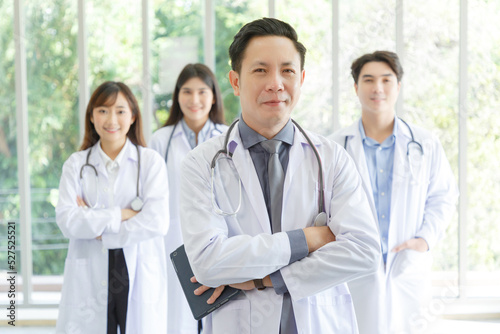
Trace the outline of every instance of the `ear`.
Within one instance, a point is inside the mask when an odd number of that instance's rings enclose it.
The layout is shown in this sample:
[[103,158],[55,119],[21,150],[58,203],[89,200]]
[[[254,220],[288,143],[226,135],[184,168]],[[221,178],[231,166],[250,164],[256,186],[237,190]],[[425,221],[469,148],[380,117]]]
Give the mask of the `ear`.
[[356,95],[358,95],[358,86],[355,82],[354,84],[354,88],[355,88]]
[[93,125],[94,122],[93,117],[93,111],[90,115],[90,121]]
[[240,96],[239,78],[239,74],[236,71],[232,70],[229,73],[229,80],[233,89],[235,97],[236,96]]
[[302,86],[303,83],[305,78],[305,70],[302,70],[301,76],[301,80],[300,85]]
[[130,124],[132,125],[135,121],[136,119],[136,115],[132,115],[131,122]]
[[401,87],[401,81],[399,81],[398,84],[398,94],[399,94]]

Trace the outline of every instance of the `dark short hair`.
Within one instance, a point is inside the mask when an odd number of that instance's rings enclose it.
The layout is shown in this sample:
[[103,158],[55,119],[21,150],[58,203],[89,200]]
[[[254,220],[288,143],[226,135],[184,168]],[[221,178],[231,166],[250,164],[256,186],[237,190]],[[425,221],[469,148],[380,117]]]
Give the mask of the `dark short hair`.
[[118,93],[122,93],[127,101],[131,110],[133,116],[135,116],[135,120],[128,131],[127,136],[134,145],[146,146],[142,128],[142,121],[140,109],[136,99],[129,87],[125,84],[121,82],[108,81],[101,84],[93,93],[90,99],[86,110],[85,119],[85,132],[83,141],[80,150],[84,150],[96,144],[100,138],[91,120],[94,108],[105,106],[112,106],[116,101]]
[[183,69],[179,75],[176,83],[172,99],[172,105],[170,109],[169,116],[164,126],[173,125],[177,124],[183,117],[183,114],[179,102],[179,94],[182,87],[186,82],[192,78],[199,78],[211,89],[215,101],[212,105],[209,115],[210,120],[217,124],[223,124],[225,123],[223,102],[219,86],[213,72],[204,64],[197,63],[195,64],[187,64]]
[[303,44],[299,42],[297,34],[293,27],[287,23],[273,18],[262,18],[246,24],[240,30],[234,37],[233,41],[229,48],[229,55],[230,57],[232,70],[240,73],[245,51],[248,44],[252,38],[264,36],[276,36],[289,38],[293,43],[296,49],[300,53],[301,70],[305,69],[304,68],[306,49]]
[[388,51],[375,51],[375,52],[363,55],[354,61],[351,66],[351,73],[356,84],[358,83],[359,76],[364,65],[370,62],[383,62],[387,64],[392,70],[396,75],[398,81],[399,83],[402,79],[404,72],[398,57],[396,53]]

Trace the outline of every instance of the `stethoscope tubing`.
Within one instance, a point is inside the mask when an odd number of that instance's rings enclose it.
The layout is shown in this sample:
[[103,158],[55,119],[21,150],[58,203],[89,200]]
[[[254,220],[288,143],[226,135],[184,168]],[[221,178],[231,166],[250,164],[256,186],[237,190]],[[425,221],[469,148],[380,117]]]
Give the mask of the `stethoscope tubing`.
[[[239,210],[241,206],[241,178],[239,181],[240,192],[239,197],[240,199],[238,207],[235,211],[231,213],[225,212],[216,205],[213,186],[214,182],[215,168],[218,157],[222,154],[225,154],[232,158],[233,153],[227,150],[230,135],[234,127],[238,123],[239,119],[236,119],[230,126],[227,131],[224,142],[223,148],[215,153],[210,165],[211,166],[212,202],[213,207],[215,212],[220,215],[227,216],[231,216],[236,214]],[[318,177],[320,185],[320,195],[318,201],[318,214],[326,213],[325,209],[325,198],[324,194],[323,173],[322,162],[319,153],[316,148],[312,141],[307,134],[297,122],[292,119],[293,124],[295,125],[304,136],[311,147],[313,151],[318,162]],[[326,214],[324,219],[326,219]]]
[[[137,150],[138,160],[137,180],[136,185],[136,199],[140,199],[139,194],[140,172],[141,163],[140,156],[139,145],[135,145]],[[96,178],[98,178],[98,174],[97,170],[94,165],[90,164],[89,160],[92,150],[92,146],[87,154],[86,161],[86,163],[81,167],[80,172],[80,178],[82,181],[83,177],[83,169],[86,167],[91,167],[94,171]],[[90,207],[95,208],[97,207],[98,200],[96,197],[96,203],[92,206]],[[97,194],[98,194],[97,188],[96,190]],[[142,204],[139,205],[142,207]]]

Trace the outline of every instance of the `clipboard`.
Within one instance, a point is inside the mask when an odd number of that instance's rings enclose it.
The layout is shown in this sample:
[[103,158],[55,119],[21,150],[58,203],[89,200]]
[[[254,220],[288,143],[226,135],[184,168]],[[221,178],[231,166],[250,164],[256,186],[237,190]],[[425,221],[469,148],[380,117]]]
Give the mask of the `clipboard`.
[[180,283],[193,315],[196,320],[199,320],[211,313],[235,297],[241,290],[228,286],[226,286],[219,298],[212,304],[207,304],[207,301],[211,296],[215,289],[211,288],[199,296],[194,294],[194,290],[203,285],[199,283],[192,283],[190,280],[194,275],[190,266],[185,250],[184,245],[182,245],[169,255],[170,257]]

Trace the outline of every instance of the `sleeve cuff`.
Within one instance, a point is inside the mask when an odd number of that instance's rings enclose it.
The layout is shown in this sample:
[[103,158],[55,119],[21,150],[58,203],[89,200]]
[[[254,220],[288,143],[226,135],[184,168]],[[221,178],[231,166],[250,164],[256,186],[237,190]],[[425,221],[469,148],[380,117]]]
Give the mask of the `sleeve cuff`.
[[[309,253],[309,249],[307,243],[305,235],[302,229],[295,230],[286,232],[288,236],[290,244],[291,252],[289,264],[291,264],[306,257]],[[281,273],[280,276],[281,278]]]
[[289,291],[286,285],[282,276],[281,272],[279,270],[269,275],[271,280],[276,294],[281,295]]
[[116,234],[119,233],[121,222],[121,210],[117,205],[113,210],[113,217],[110,221],[105,230],[104,233],[112,233]]

